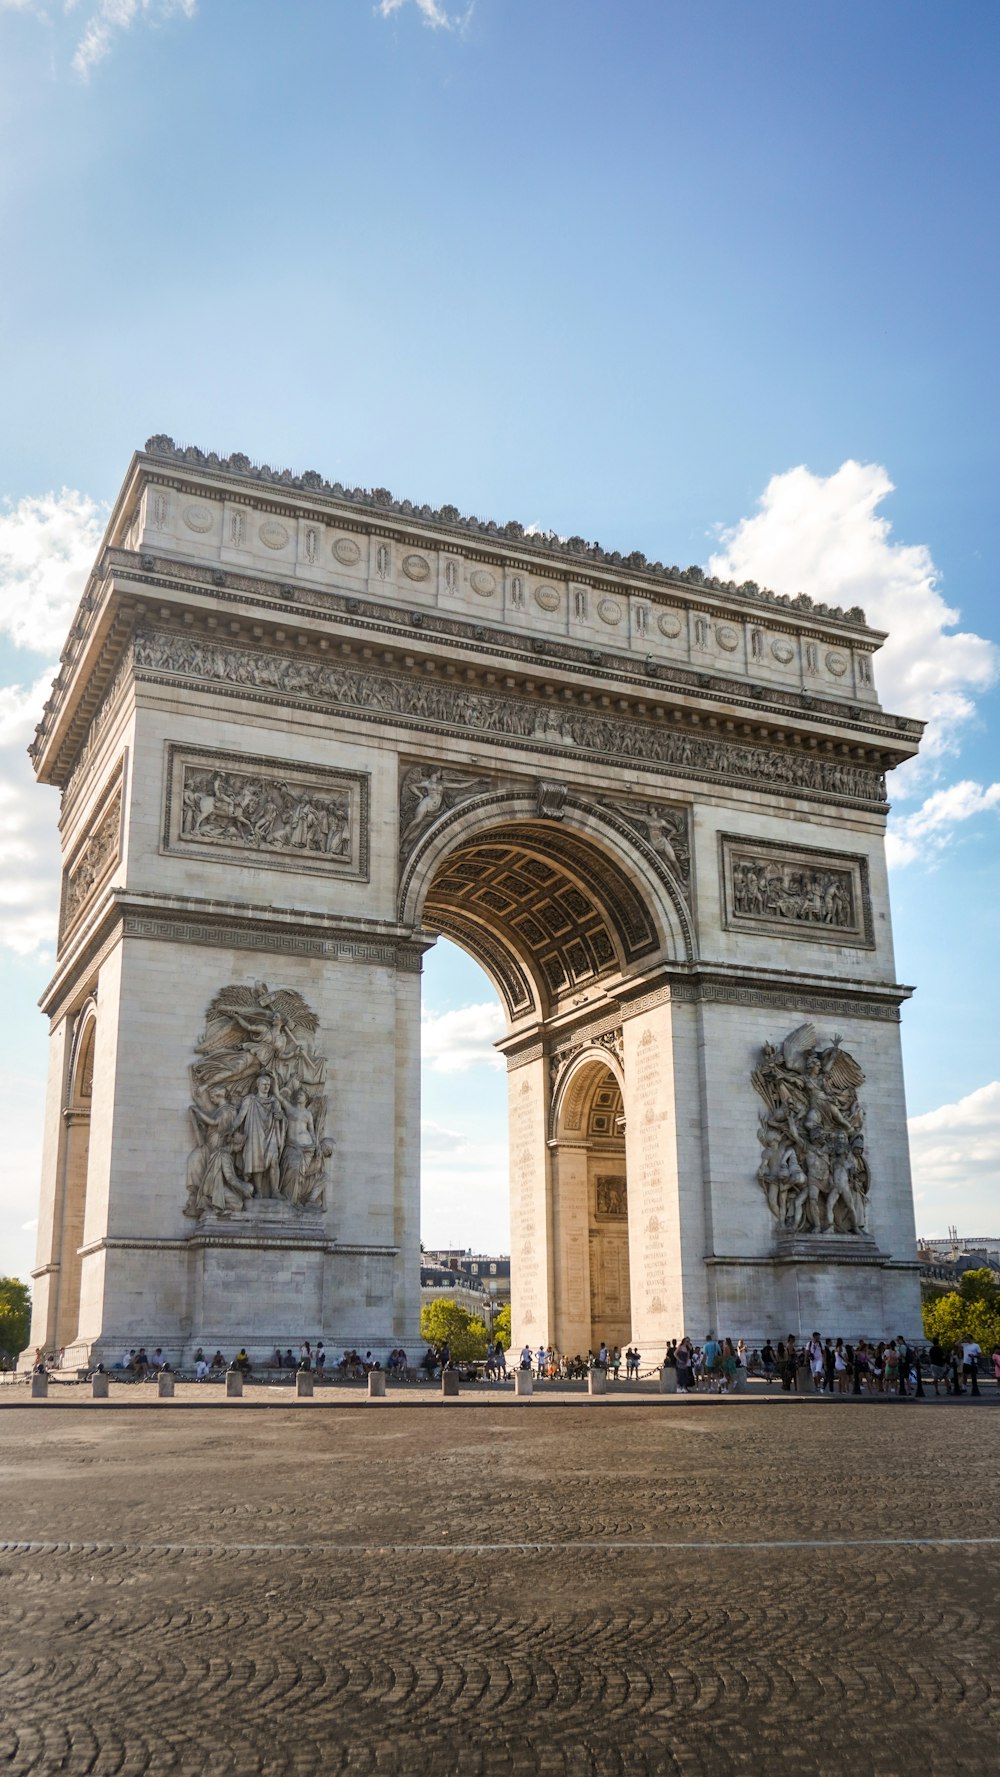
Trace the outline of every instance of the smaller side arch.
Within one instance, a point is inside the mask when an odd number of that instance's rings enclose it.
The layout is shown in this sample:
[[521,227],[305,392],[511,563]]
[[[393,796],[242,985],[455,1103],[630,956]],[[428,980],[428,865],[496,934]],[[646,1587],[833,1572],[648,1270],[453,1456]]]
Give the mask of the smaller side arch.
[[551,1142],[563,1135],[570,1136],[584,1133],[583,1120],[592,1090],[594,1065],[599,1064],[615,1078],[624,1102],[625,1080],[621,1062],[614,1050],[598,1042],[588,1042],[564,1061],[555,1075],[550,1100],[548,1137]]

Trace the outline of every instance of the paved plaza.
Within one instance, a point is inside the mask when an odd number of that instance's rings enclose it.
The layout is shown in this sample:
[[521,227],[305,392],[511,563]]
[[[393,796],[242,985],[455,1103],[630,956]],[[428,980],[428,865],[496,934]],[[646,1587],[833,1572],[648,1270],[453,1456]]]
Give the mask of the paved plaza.
[[770,1777],[940,1777],[995,1768],[998,1741],[999,1413],[992,1402],[687,1401],[376,1404],[255,1398],[203,1407],[187,1389],[174,1403],[124,1404],[36,1405],[3,1390],[0,1480],[0,1768],[11,1774],[327,1777],[329,1773],[612,1774],[763,1772]]

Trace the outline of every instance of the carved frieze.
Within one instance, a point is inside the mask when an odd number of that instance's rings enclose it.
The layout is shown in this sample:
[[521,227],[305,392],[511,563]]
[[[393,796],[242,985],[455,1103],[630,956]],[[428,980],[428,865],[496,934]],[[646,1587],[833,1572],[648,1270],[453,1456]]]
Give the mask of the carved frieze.
[[751,785],[788,795],[807,794],[882,807],[885,795],[884,774],[869,766],[677,730],[647,716],[621,715],[581,708],[541,706],[532,696],[465,688],[420,677],[220,643],[177,632],[142,630],[135,637],[135,665],[138,676],[213,685],[232,694],[321,709],[337,708],[359,720],[382,723],[387,719],[434,732],[471,733],[486,741],[531,751],[566,749],[643,769],[668,770],[679,775],[744,787]]
[[205,1032],[195,1047],[196,1058],[190,1068],[192,1095],[190,1116],[197,1142],[187,1162],[187,1196],[183,1212],[191,1219],[244,1211],[252,1199],[278,1200],[296,1209],[325,1209],[326,1167],[334,1146],[324,1132],[327,1104],[324,1083],[327,1062],[308,1044],[319,1026],[316,1016],[295,990],[271,991],[260,981],[253,986],[232,985],[217,992],[208,1009]]
[[874,942],[867,859],[862,855],[834,853],[722,833],[720,840],[723,918],[727,928],[853,947],[872,947]]
[[122,773],[119,768],[113,787],[104,797],[86,836],[76,848],[70,861],[63,873],[59,930],[61,942],[74,926],[120,860],[123,799]]
[[205,855],[223,862],[368,879],[368,774],[167,743],[162,843],[165,851]]
[[756,1175],[779,1233],[812,1235],[863,1234],[867,1227],[870,1178],[865,1152],[864,1117],[857,1094],[865,1076],[857,1062],[842,1048],[839,1036],[821,1045],[814,1026],[806,1022],[775,1046],[765,1042],[751,1080],[767,1109],[759,1116],[758,1137],[763,1153]]

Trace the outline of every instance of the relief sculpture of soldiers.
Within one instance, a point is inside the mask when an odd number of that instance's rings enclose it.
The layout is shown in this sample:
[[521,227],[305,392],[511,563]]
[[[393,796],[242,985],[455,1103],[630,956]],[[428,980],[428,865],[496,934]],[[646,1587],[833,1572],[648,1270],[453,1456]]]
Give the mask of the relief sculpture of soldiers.
[[757,915],[836,927],[849,927],[855,922],[850,876],[845,872],[797,868],[768,861],[747,858],[735,861],[733,871],[733,907],[738,914]]
[[757,1177],[779,1229],[787,1232],[859,1234],[866,1228],[870,1181],[865,1155],[864,1118],[857,1096],[865,1077],[855,1060],[842,1048],[839,1037],[820,1047],[813,1024],[799,1026],[778,1045],[765,1043],[752,1083],[769,1108],[760,1115],[758,1136],[763,1152]]
[[252,987],[230,986],[217,993],[208,1010],[206,1032],[196,1046],[197,1059],[190,1067],[193,1094],[189,1112],[198,1143],[188,1158],[186,1215],[194,1220],[209,1212],[225,1216],[245,1208],[251,1199],[280,1199],[294,1207],[325,1209],[325,1168],[334,1146],[324,1133],[327,1103],[323,1090],[325,1063],[305,1042],[316,1031],[318,1021],[298,993],[286,990],[271,992],[263,982]]
[[213,841],[259,849],[310,853],[319,856],[340,857],[348,850],[350,809],[347,793],[325,796],[287,783],[216,770],[198,770],[187,767],[184,777],[181,831],[185,839]]

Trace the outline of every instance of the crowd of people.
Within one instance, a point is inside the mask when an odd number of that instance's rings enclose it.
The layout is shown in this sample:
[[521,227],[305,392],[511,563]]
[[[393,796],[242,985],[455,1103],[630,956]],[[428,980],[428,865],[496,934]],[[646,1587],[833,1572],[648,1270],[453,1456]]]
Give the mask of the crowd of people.
[[[643,1372],[641,1351],[600,1342],[598,1348],[568,1356],[550,1344],[508,1353],[499,1337],[488,1345],[485,1360],[458,1360],[447,1343],[428,1348],[415,1368],[402,1347],[393,1349],[384,1362],[370,1350],[345,1349],[339,1361],[331,1364],[322,1341],[301,1340],[297,1349],[276,1347],[264,1364],[252,1360],[243,1346],[229,1359],[218,1348],[210,1358],[199,1345],[192,1361],[197,1381],[219,1380],[232,1368],[247,1378],[253,1372],[312,1371],[350,1381],[364,1381],[371,1372],[383,1370],[396,1381],[430,1380],[453,1368],[467,1378],[505,1379],[515,1367],[540,1380],[582,1380],[596,1368],[617,1382],[623,1369],[626,1381],[660,1373],[661,1367],[675,1374],[677,1392],[740,1392],[751,1378],[793,1394],[910,1396],[980,1394],[979,1382],[990,1374],[1000,1389],[1000,1343],[987,1358],[973,1339],[946,1348],[937,1341],[915,1347],[902,1334],[890,1340],[847,1339],[814,1333],[805,1341],[793,1335],[757,1346],[711,1333],[699,1344],[686,1337],[669,1341],[663,1359],[654,1359]],[[147,1381],[172,1368],[159,1345],[151,1353],[143,1345],[123,1351],[113,1370],[124,1380]],[[35,1371],[58,1369],[63,1356],[35,1350]]]
[[[983,1356],[977,1341],[967,1340],[946,1349],[936,1340],[929,1346],[914,1346],[902,1335],[887,1341],[833,1339],[814,1332],[809,1340],[799,1342],[794,1335],[750,1349],[744,1341],[710,1336],[699,1346],[686,1337],[668,1344],[664,1365],[676,1371],[678,1392],[712,1391],[730,1392],[745,1384],[747,1377],[761,1377],[768,1386],[776,1382],[788,1393],[893,1395],[901,1397],[926,1395],[925,1382],[932,1384],[934,1393],[978,1395]],[[996,1347],[990,1359],[994,1380],[1000,1387],[1000,1346]]]

